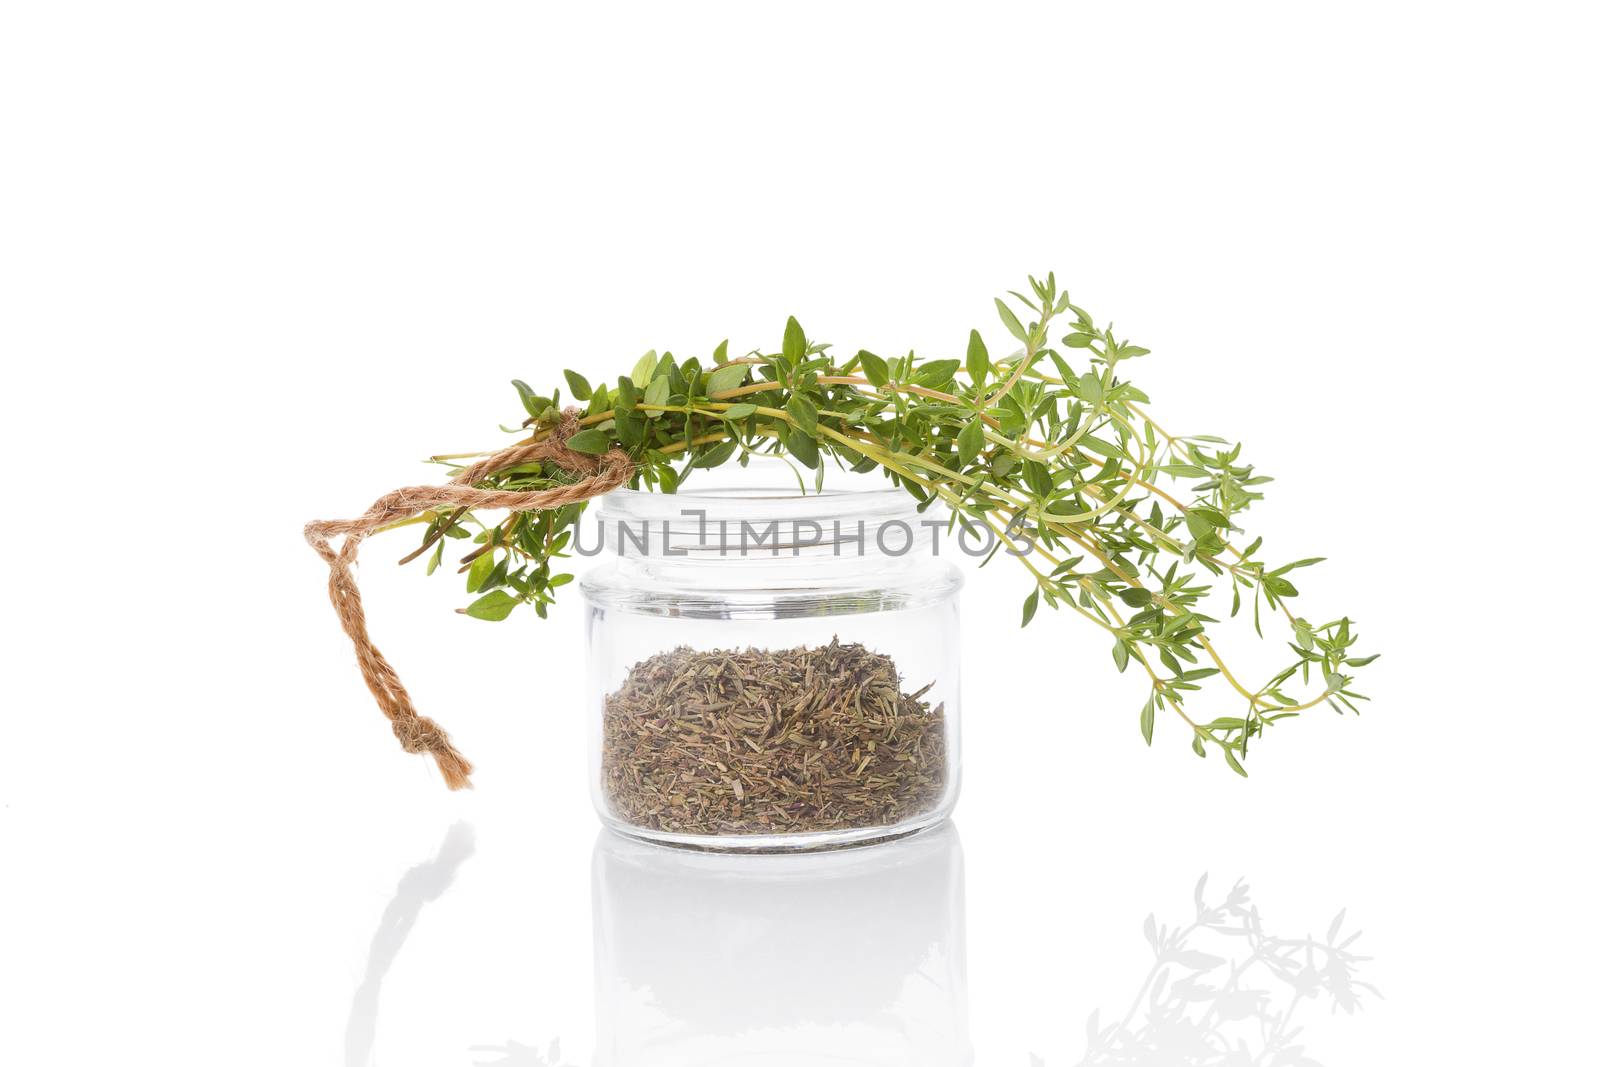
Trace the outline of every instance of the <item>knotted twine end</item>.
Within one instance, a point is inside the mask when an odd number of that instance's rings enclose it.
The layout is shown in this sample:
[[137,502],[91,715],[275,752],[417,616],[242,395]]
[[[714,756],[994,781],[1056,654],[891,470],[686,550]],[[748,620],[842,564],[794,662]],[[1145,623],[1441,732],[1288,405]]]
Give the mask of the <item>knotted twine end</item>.
[[[618,448],[598,457],[572,451],[565,442],[579,428],[579,409],[569,407],[545,438],[507,448],[463,470],[447,485],[400,488],[381,497],[358,519],[312,521],[304,527],[305,538],[329,565],[329,596],[346,634],[350,636],[364,680],[406,752],[431,754],[449,789],[470,788],[471,763],[453,746],[448,736],[432,719],[418,714],[404,685],[367,633],[363,604],[353,571],[361,541],[383,527],[440,506],[521,511],[550,510],[596,497],[625,484],[633,473],[633,462]],[[548,460],[567,472],[584,476],[572,485],[529,491],[477,489],[474,485],[499,469],[534,460]],[[337,536],[345,538],[336,551],[330,543]]]

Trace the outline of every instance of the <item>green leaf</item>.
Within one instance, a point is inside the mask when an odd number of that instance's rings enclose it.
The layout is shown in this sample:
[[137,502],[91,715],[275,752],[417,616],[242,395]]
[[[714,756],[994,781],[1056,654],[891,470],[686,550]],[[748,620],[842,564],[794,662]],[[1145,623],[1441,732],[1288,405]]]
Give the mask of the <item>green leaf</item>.
[[1129,661],[1129,648],[1125,640],[1119,639],[1114,642],[1112,656],[1119,673],[1126,671]]
[[866,377],[873,386],[881,389],[889,382],[889,373],[886,361],[880,357],[864,349],[858,352],[857,356]]
[[1022,613],[1022,627],[1026,627],[1033,618],[1038,606],[1040,592],[1037,585],[1024,601]]
[[1141,711],[1140,720],[1140,729],[1148,747],[1153,743],[1153,732],[1155,717],[1155,695],[1153,691]]
[[1224,752],[1226,761],[1233,770],[1242,777],[1248,778],[1248,774],[1234,754],[1233,749],[1224,747]]
[[482,589],[489,576],[495,567],[495,552],[487,551],[475,559],[468,569],[466,581],[466,592],[477,592]]
[[645,390],[644,397],[644,404],[658,407],[666,404],[670,396],[670,382],[668,376],[660,376],[651,380]]
[[1102,399],[1102,384],[1098,376],[1092,373],[1086,373],[1077,380],[1076,391],[1083,400],[1091,404],[1099,404]]
[[1280,598],[1290,598],[1298,596],[1298,590],[1291,582],[1284,578],[1271,576],[1263,578],[1263,583],[1268,591]]
[[728,339],[724,339],[718,344],[714,350],[710,361],[713,366],[719,365],[727,362]]
[[637,362],[630,376],[634,384],[641,389],[646,388],[651,380],[657,365],[657,354],[655,350],[649,350]]
[[960,366],[960,361],[955,359],[933,360],[919,368],[913,376],[913,382],[926,387],[936,388],[951,381]]
[[969,466],[977,456],[984,443],[984,424],[981,418],[973,416],[957,435],[958,456],[960,464],[963,468]]
[[784,334],[782,351],[784,358],[791,366],[796,365],[803,360],[807,349],[807,342],[803,329],[794,317],[790,316],[787,321]]
[[643,413],[636,411],[629,411],[618,415],[615,421],[615,431],[619,442],[625,449],[632,449],[644,443],[645,418]]
[[1020,341],[1026,344],[1029,338],[1026,330],[1006,304],[996,297],[995,302],[1001,320],[1009,332]]
[[1115,446],[1091,434],[1086,434],[1078,440],[1078,447],[1109,457],[1119,457],[1123,455],[1122,451]]
[[810,399],[802,394],[797,393],[790,396],[786,406],[786,410],[793,421],[794,425],[808,434],[814,436],[817,428],[817,409]]
[[591,386],[584,376],[575,371],[569,369],[564,371],[564,376],[573,395],[578,401],[588,400],[592,394]]
[[722,413],[727,420],[739,420],[756,413],[757,405],[750,403],[736,403]]
[[1130,607],[1144,607],[1152,603],[1152,594],[1149,589],[1138,587],[1129,587],[1120,591],[1118,595]]
[[1274,577],[1282,575],[1294,569],[1311,566],[1321,562],[1325,561],[1325,557],[1315,557],[1307,559],[1299,560],[1279,567],[1267,573]]
[[1069,385],[1076,382],[1078,375],[1060,355],[1051,349],[1048,354],[1054,364],[1061,379]]
[[966,360],[966,368],[969,376],[975,385],[982,385],[989,373],[990,363],[988,351],[978,331],[974,329],[970,331]]
[[730,440],[719,443],[708,449],[698,452],[690,465],[696,468],[713,468],[723,463],[732,456],[737,446],[736,442]]
[[618,412],[631,412],[637,404],[639,397],[639,389],[628,376],[619,376],[617,383],[617,392],[615,407]]
[[466,615],[488,621],[500,621],[505,619],[520,602],[503,590],[495,590],[477,599],[464,610]]
[[814,438],[802,431],[792,428],[788,434],[787,445],[791,454],[808,468],[816,469],[820,460],[817,445]]
[[1032,492],[1041,497],[1047,496],[1054,491],[1054,482],[1049,468],[1042,464],[1026,459],[1023,464],[1024,478]]
[[591,455],[600,455],[605,453],[609,450],[611,442],[609,436],[604,432],[594,428],[579,431],[567,440],[567,447],[573,451]]
[[1307,652],[1314,652],[1316,648],[1314,636],[1309,626],[1297,620],[1294,627],[1295,641],[1299,648]]
[[548,402],[537,396],[531,388],[524,382],[520,380],[512,380],[511,384],[516,388],[524,408],[530,416],[538,417],[544,409],[548,406]]
[[706,392],[710,396],[736,388],[742,385],[748,372],[748,364],[734,364],[721,367],[711,373],[707,381]]
[[1067,335],[1063,340],[1064,346],[1074,348],[1084,348],[1089,347],[1095,339],[1092,334],[1080,332],[1075,332]]

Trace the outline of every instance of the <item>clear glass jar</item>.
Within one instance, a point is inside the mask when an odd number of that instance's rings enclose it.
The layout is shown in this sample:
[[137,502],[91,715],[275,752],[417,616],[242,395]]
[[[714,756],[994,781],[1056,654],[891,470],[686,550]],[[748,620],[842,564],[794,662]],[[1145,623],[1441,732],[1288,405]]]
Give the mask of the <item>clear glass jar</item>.
[[916,510],[915,501],[901,489],[797,491],[793,474],[773,461],[754,461],[750,470],[696,472],[692,485],[674,495],[620,490],[602,497],[597,517],[611,560],[582,578],[587,614],[592,793],[601,820],[619,832],[662,843],[712,850],[784,851],[839,847],[899,836],[938,824],[950,814],[959,789],[959,570],[934,552],[946,517]]

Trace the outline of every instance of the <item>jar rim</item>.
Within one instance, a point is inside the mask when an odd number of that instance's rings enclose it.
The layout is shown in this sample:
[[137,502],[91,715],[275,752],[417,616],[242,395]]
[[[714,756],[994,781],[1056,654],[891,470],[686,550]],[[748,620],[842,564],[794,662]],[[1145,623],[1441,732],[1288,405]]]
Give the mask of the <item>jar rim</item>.
[[675,492],[620,488],[600,498],[599,515],[615,520],[655,523],[705,513],[707,522],[817,521],[826,525],[836,520],[866,520],[869,525],[913,517],[919,502],[901,487],[884,484],[880,477],[842,469],[828,469],[820,489],[805,484],[812,472],[800,470],[780,457],[752,453],[743,465],[732,463],[705,470],[694,470],[692,482]]
[[759,559],[770,554],[813,558],[839,555],[845,546],[858,554],[895,556],[924,553],[932,541],[926,524],[943,525],[948,515],[941,506],[919,514],[916,500],[902,490],[793,494],[753,485],[745,489],[692,494],[671,494],[625,491],[607,494],[596,517],[602,540],[616,556],[673,557],[735,559]]
[[801,493],[785,486],[759,485],[715,487],[670,493],[622,488],[607,494],[600,500],[600,512],[608,517],[659,520],[704,509],[712,522],[719,516],[732,520],[801,517],[822,520],[880,515],[886,518],[916,511],[917,501],[906,491],[897,487],[867,490],[825,488]]
[[908,492],[860,472],[829,469],[820,489],[805,484],[804,476],[783,459],[768,455],[751,455],[746,466],[733,464],[693,472],[696,482],[674,493],[620,488],[599,498],[597,514],[602,540],[617,556],[652,555],[698,558],[742,558],[776,551],[807,557],[839,554],[841,545],[883,543],[904,548],[889,554],[920,553],[932,539],[924,524],[931,519],[941,524],[947,516],[941,506],[919,512],[919,501]]

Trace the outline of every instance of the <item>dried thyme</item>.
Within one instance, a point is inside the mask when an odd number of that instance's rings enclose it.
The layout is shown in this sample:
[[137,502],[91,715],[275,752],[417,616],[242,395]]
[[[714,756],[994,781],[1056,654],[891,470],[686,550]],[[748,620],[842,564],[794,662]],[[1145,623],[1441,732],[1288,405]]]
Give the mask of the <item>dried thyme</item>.
[[856,643],[842,644],[836,639],[826,647],[697,651],[683,646],[634,664],[620,688],[606,697],[603,716],[602,781],[610,808],[625,822],[657,831],[703,835],[796,833],[891,825],[935,808],[946,787],[945,708],[921,700],[934,683],[907,694],[893,660]]

